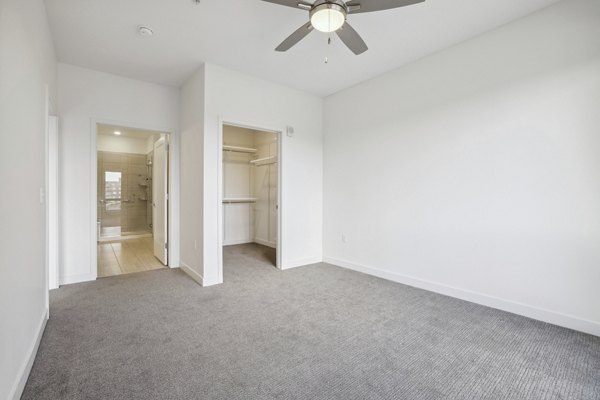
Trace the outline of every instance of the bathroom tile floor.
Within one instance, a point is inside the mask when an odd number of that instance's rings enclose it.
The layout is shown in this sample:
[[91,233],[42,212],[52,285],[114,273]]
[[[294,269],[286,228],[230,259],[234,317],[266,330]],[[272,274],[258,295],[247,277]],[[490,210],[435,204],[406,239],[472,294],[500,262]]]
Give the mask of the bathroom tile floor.
[[166,268],[153,254],[153,237],[145,237],[136,239],[118,240],[108,242],[98,243],[98,277],[103,277]]

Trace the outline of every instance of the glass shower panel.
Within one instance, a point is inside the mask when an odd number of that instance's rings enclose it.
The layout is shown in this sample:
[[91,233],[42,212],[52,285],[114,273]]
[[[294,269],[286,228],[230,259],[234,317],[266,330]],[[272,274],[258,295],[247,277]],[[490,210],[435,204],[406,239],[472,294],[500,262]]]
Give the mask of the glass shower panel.
[[122,173],[114,171],[105,171],[105,207],[106,211],[121,211],[122,187]]
[[120,171],[104,171],[103,178],[104,199],[100,201],[103,203],[101,219],[101,236],[119,236],[121,232],[122,202],[123,191],[122,172]]

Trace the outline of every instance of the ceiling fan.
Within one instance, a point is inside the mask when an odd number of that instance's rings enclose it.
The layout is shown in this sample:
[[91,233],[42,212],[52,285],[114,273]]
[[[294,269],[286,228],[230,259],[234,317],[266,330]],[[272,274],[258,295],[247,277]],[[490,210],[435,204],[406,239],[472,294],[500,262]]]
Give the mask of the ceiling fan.
[[262,0],[271,3],[302,9],[309,12],[310,21],[303,25],[282,42],[275,50],[282,52],[287,51],[305,37],[314,29],[325,33],[335,32],[346,46],[357,56],[369,49],[360,36],[346,21],[347,16],[351,14],[373,12],[402,7],[422,2],[426,0],[351,0],[347,1],[339,0],[316,0],[314,4],[301,0]]

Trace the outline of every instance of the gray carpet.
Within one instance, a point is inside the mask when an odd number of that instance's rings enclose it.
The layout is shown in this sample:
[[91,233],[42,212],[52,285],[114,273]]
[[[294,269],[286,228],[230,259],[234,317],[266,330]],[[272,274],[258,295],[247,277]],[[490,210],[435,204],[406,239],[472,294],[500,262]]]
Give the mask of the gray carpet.
[[282,272],[272,267],[273,253],[258,244],[227,247],[225,254],[225,284],[202,289],[179,270],[160,270],[101,279],[96,282],[66,286],[51,293],[51,316],[22,399],[439,399],[600,399],[600,338],[323,264],[308,266]]

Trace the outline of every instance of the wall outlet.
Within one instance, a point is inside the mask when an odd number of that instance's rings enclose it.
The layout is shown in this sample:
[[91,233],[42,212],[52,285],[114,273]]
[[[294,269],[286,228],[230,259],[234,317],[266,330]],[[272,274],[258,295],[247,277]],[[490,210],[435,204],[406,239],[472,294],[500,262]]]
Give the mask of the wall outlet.
[[341,239],[343,243],[347,243],[348,241],[348,239],[345,233],[342,233],[341,238]]

